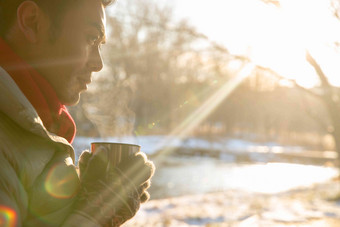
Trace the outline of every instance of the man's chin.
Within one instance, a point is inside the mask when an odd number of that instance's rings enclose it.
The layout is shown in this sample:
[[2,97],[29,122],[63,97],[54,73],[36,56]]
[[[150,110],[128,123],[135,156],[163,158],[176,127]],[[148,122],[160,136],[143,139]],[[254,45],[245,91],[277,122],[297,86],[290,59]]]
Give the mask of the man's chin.
[[60,100],[63,105],[69,106],[73,106],[78,104],[80,100],[80,93],[77,94],[72,96],[66,97],[61,98]]

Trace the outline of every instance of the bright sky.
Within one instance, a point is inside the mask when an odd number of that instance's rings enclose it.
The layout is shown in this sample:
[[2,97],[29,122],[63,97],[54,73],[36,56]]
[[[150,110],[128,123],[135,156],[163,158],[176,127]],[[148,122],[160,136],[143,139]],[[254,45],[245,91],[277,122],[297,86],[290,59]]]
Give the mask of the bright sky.
[[297,79],[298,83],[304,86],[310,87],[317,83],[316,76],[313,70],[305,60],[305,48],[309,50],[322,66],[324,71],[334,85],[340,86],[340,53],[337,53],[331,45],[336,40],[340,41],[340,22],[335,19],[330,13],[329,0],[282,0],[280,8],[270,5],[264,4],[258,0],[173,0],[169,1],[163,0],[166,4],[173,4],[175,8],[175,13],[178,18],[187,18],[191,23],[197,27],[200,32],[205,34],[210,38],[226,46],[232,53],[239,54],[246,54],[251,57],[254,62],[263,66],[272,68],[284,76]]

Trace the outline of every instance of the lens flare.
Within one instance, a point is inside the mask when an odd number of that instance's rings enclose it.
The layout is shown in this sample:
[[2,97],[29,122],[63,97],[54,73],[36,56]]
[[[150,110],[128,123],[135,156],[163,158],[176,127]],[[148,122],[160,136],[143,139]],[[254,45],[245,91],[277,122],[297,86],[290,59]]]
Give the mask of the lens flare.
[[0,226],[5,227],[15,227],[17,223],[17,215],[15,211],[7,207],[3,206],[0,205]]
[[78,188],[77,179],[77,177],[74,172],[70,171],[66,168],[64,163],[59,163],[61,164],[57,164],[51,168],[46,178],[45,183],[44,185],[47,192],[52,196],[56,198],[64,199],[73,197],[77,192]]

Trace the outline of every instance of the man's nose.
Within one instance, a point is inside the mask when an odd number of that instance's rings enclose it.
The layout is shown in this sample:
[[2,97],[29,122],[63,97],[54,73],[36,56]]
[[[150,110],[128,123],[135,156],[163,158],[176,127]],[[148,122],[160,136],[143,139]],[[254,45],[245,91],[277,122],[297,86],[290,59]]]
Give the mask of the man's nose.
[[101,56],[100,49],[98,48],[94,48],[94,49],[91,53],[90,58],[89,56],[88,66],[92,72],[99,72],[103,67],[103,61]]

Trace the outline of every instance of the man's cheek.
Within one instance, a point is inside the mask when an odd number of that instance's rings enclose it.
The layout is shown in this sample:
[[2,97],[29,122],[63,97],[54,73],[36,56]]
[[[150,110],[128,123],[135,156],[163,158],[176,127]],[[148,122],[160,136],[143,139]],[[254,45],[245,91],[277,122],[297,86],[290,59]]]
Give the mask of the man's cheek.
[[73,92],[77,90],[78,90],[79,86],[79,81],[76,76],[71,76],[70,80],[69,81],[69,86],[68,84],[69,89],[73,91]]
[[82,43],[78,45],[74,51],[77,61],[76,62],[78,69],[81,68],[85,67],[86,64],[89,56],[90,56],[90,48],[87,43],[82,42]]

